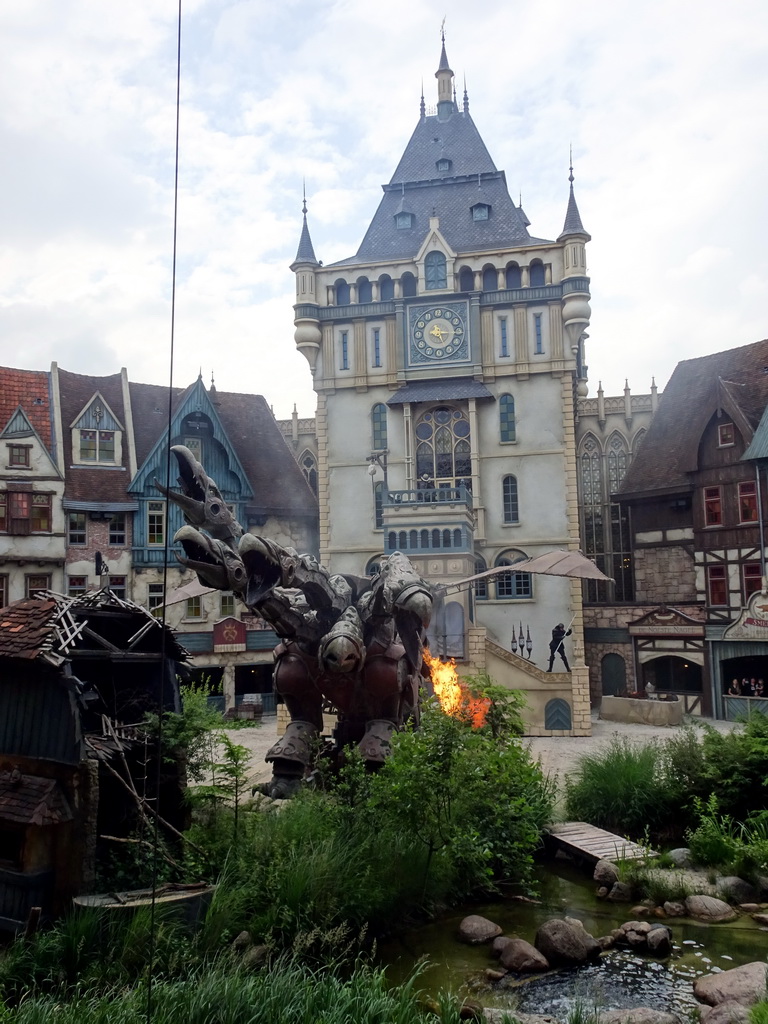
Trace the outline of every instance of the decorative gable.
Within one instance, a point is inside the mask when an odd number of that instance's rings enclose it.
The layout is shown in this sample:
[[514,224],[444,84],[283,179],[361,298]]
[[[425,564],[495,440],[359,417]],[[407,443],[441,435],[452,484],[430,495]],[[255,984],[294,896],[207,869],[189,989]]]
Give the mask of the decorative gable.
[[48,450],[31,423],[23,408],[19,405],[0,434],[0,475],[17,479],[27,475],[54,476],[58,478],[60,474]]
[[111,466],[122,467],[122,442],[124,431],[123,426],[101,394],[97,392],[70,425],[72,445],[72,460],[77,465],[109,467]]

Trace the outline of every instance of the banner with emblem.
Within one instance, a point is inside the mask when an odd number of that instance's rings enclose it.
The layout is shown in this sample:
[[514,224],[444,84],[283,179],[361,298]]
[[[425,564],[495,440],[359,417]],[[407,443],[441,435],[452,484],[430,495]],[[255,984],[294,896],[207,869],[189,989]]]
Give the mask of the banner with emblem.
[[757,592],[752,595],[736,621],[724,631],[722,640],[751,640],[768,641],[768,594],[761,592]]
[[234,617],[228,617],[213,624],[213,649],[215,653],[231,653],[242,652],[246,650],[246,625]]

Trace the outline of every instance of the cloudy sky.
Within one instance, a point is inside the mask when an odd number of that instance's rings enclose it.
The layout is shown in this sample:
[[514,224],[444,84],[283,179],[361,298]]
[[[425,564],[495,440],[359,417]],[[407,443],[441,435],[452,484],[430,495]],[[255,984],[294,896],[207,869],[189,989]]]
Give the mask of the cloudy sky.
[[[183,0],[177,304],[174,383],[186,385],[201,371],[221,389],[262,392],[280,416],[315,411],[308,367],[293,345],[291,264],[300,232],[302,179],[306,179],[310,227],[317,257],[327,263],[354,254],[417,119],[422,78],[428,103],[435,103],[440,21],[446,16],[447,52],[460,89],[466,73],[472,115],[514,197],[521,193],[533,235],[555,238],[562,228],[567,198],[568,146],[573,145],[578,204],[593,239],[588,248],[593,313],[588,353],[592,394],[601,378],[607,393],[665,383],[677,361],[768,337],[768,4],[763,0],[580,0],[524,0],[484,0],[476,7],[457,0],[334,0]],[[132,379],[163,384],[169,379],[177,0],[5,0],[0,15],[0,363],[42,370],[54,360],[68,370],[107,375],[126,365]]]

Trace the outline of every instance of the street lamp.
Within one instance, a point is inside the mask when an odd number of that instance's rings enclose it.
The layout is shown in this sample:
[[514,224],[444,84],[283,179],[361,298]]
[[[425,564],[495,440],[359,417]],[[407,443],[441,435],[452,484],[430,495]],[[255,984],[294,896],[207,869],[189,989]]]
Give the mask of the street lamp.
[[365,458],[368,465],[368,473],[373,481],[380,467],[383,473],[384,490],[388,492],[387,462],[388,449],[383,450],[373,450],[370,455]]

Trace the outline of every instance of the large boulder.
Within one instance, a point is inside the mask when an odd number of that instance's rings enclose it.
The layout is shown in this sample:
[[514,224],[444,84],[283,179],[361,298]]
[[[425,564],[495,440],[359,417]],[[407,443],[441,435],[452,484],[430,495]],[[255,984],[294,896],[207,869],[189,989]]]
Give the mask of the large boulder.
[[663,905],[663,909],[668,917],[682,917],[686,916],[686,907],[684,903],[677,901],[666,901]]
[[500,959],[501,965],[508,970],[523,973],[542,971],[548,970],[550,965],[548,961],[541,952],[524,939],[514,938],[503,948]]
[[668,957],[672,952],[672,935],[670,929],[663,925],[656,925],[651,928],[646,937],[647,948],[650,954],[657,957]]
[[745,1024],[749,1020],[750,1008],[731,999],[714,1006],[706,1006],[702,1007],[700,1015],[701,1024]]
[[491,949],[493,955],[500,957],[504,949],[512,940],[509,936],[500,935],[492,940]]
[[674,1014],[650,1008],[628,1008],[606,1011],[600,1011],[599,1016],[600,1024],[680,1024],[680,1019]]
[[729,1001],[736,1001],[748,1007],[766,997],[766,962],[758,961],[725,971],[696,978],[693,987],[694,995],[697,1000],[712,1006]]
[[716,888],[723,898],[731,903],[736,904],[748,902],[756,902],[759,897],[759,892],[756,887],[738,876],[719,876],[716,880]]
[[582,964],[599,955],[600,947],[594,938],[582,928],[563,920],[555,918],[542,923],[536,934],[534,944],[552,966],[568,966]]
[[717,923],[731,920],[738,916],[735,910],[727,903],[715,897],[699,894],[687,897],[685,901],[687,913],[693,918],[710,923]]
[[608,901],[615,902],[631,902],[633,897],[633,891],[631,885],[617,880],[611,888],[607,897]]
[[617,866],[608,860],[602,859],[596,863],[593,875],[593,880],[601,886],[611,887],[618,881],[619,875]]
[[488,919],[479,915],[469,915],[462,920],[459,926],[459,938],[464,942],[474,945],[489,942],[502,933],[502,928]]
[[690,848],[676,848],[668,852],[667,856],[675,867],[684,868],[690,867],[692,863]]

